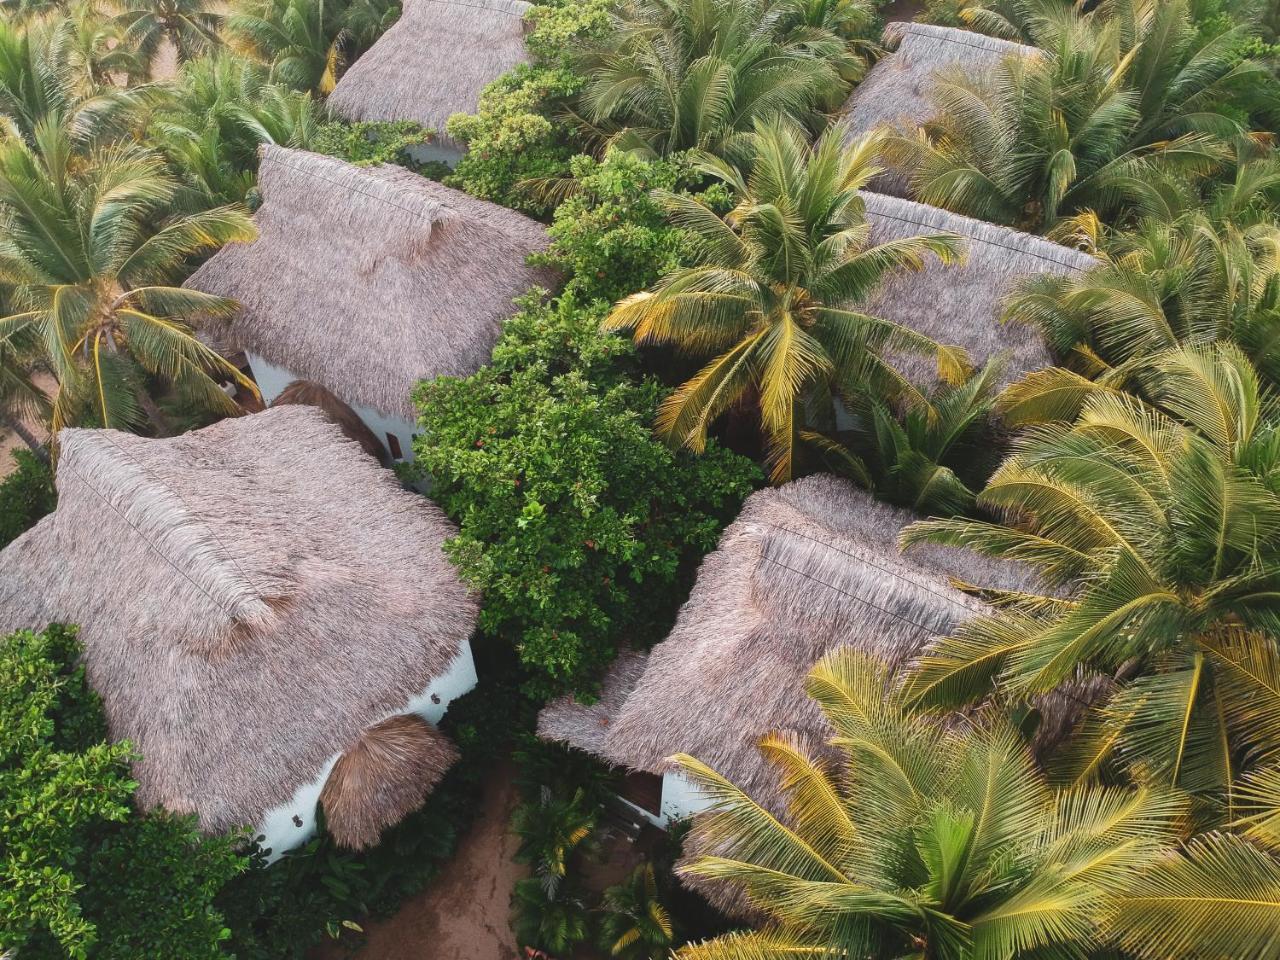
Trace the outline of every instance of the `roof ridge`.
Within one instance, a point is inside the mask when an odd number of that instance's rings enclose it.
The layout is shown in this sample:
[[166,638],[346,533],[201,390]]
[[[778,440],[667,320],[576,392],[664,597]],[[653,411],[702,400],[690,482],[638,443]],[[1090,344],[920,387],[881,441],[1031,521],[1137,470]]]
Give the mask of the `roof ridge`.
[[[246,570],[210,524],[183,497],[174,485],[147,465],[110,435],[113,431],[84,429],[63,432],[63,453],[59,463],[59,478],[67,471],[90,493],[117,515],[151,551],[237,623],[257,622],[271,613],[266,601],[268,593]],[[76,461],[87,454],[98,453],[109,459],[115,468],[95,469],[90,477]],[[146,505],[144,517],[138,517],[134,509],[141,497],[149,495],[161,502]],[[154,522],[154,531],[146,529],[143,519]]]
[[523,19],[532,5],[522,0],[489,0],[489,2],[465,2],[465,0],[416,0],[419,9],[424,9],[427,4],[462,7],[487,11]]

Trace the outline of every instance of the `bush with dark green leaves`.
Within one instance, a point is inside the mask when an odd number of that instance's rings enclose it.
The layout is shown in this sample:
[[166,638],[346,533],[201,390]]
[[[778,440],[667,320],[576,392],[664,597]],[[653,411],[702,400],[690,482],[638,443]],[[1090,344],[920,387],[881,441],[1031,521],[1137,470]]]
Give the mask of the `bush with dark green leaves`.
[[586,81],[569,65],[573,48],[582,39],[600,32],[608,21],[608,0],[559,0],[534,6],[528,15],[533,27],[525,42],[534,63],[520,66],[488,85],[482,94],[475,115],[455,114],[447,124],[448,135],[469,147],[448,183],[475,196],[538,215],[547,215],[555,207],[554,194],[547,186],[568,176],[570,160],[584,147],[573,124],[564,123],[571,101]]
[[722,528],[760,478],[758,469],[744,458],[711,444],[702,456],[675,452],[653,439],[650,425],[662,390],[657,383],[630,379],[631,345],[598,329],[606,306],[579,307],[571,297],[544,304],[530,297],[505,327],[489,366],[464,379],[444,378],[420,384],[414,396],[421,414],[415,462],[433,478],[432,496],[462,528],[446,549],[466,579],[485,595],[479,630],[514,645],[532,675],[525,688],[531,695],[546,696],[565,691],[587,692],[622,644],[647,645],[662,636],[684,594],[692,564],[714,545]]
[[411,148],[432,142],[436,135],[434,131],[414,121],[370,121],[350,122],[335,120],[319,125],[312,144],[314,152],[333,156],[359,166],[394,164],[437,179],[443,176],[449,168],[441,162],[419,163],[412,157]]
[[[548,251],[534,259],[555,268],[568,278],[565,291],[584,304],[599,299],[611,303],[650,286],[681,263],[688,244],[688,233],[671,224],[661,204],[651,195],[651,191],[690,192],[699,179],[684,157],[649,162],[629,153],[611,150],[602,161],[581,154],[570,161],[572,189],[556,210],[550,232],[552,243]],[[704,201],[728,208],[730,197],[722,185],[701,194]]]
[[0,548],[4,547],[34,525],[40,519],[52,511],[56,505],[56,492],[50,467],[28,450],[15,450],[12,454],[17,468],[0,482]]
[[247,866],[234,837],[202,837],[193,819],[160,812],[140,814],[130,802],[137,784],[130,778],[131,745],[109,742],[100,703],[86,679],[73,629],[52,625],[42,632],[17,631],[0,642],[0,954],[9,949],[22,960],[136,960],[141,957],[206,960],[229,956],[224,947],[231,932],[213,903],[214,895]]

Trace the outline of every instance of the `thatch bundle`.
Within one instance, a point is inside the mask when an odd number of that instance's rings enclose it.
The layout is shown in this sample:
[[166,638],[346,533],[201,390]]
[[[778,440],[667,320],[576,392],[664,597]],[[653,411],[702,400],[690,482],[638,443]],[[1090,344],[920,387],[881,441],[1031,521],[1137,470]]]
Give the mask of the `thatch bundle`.
[[986,586],[1027,587],[1033,581],[1029,571],[932,546],[901,555],[895,542],[900,529],[915,518],[834,477],[822,474],[754,494],[699,570],[698,580],[669,637],[650,651],[639,677],[636,659],[623,660],[607,678],[603,700],[591,708],[560,699],[542,711],[538,733],[589,751],[616,765],[658,773],[668,770],[666,758],[681,751],[698,757],[765,802],[776,806],[780,799],[774,773],[763,764],[756,746],[761,736],[772,731],[792,732],[807,749],[823,753],[830,731],[814,703],[804,693],[804,679],[815,662],[835,647],[852,643],[895,664],[912,656],[930,639],[988,608],[950,584],[949,575]]
[[449,739],[417,715],[397,715],[371,727],[336,762],[320,795],[328,830],[339,844],[350,849],[363,849],[377,844],[382,831],[422,805],[426,797],[459,755]]
[[[892,196],[863,191],[873,244],[930,233],[951,232],[964,237],[967,253],[964,264],[944,266],[933,259],[921,273],[904,272],[890,278],[860,309],[930,336],[941,343],[963,347],[978,367],[997,354],[1011,352],[1005,383],[1053,363],[1038,331],[1029,326],[1001,323],[1002,304],[1019,280],[1038,274],[1075,275],[1098,265],[1092,256],[1036,236]],[[925,357],[898,357],[898,366],[916,382],[928,384],[935,379],[935,364]]]
[[193,274],[185,286],[238,300],[242,307],[231,319],[204,324],[214,342],[234,345],[324,387],[348,403],[366,406],[388,415],[415,419],[409,393],[418,379],[443,375],[466,376],[487,363],[504,319],[514,311],[513,300],[534,285],[552,286],[552,274],[525,265],[526,256],[548,244],[544,228],[523,216],[390,165],[357,167],[330,157],[264,145],[259,180],[264,203],[255,216],[260,236],[253,242],[226,246]]
[[348,404],[320,385],[308,380],[294,380],[272,400],[270,406],[304,405],[314,407],[324,412],[328,418],[336,424],[347,438],[356,442],[373,458],[385,464],[387,452],[379,440]]
[[[908,133],[929,120],[933,111],[930,97],[936,73],[954,68],[960,69],[970,76],[989,74],[1008,56],[1039,56],[1041,51],[1037,48],[954,28],[911,22],[891,22],[884,28],[883,43],[895,51],[880,60],[856,88],[842,109],[852,139],[886,126]],[[898,172],[890,171],[877,178],[873,185],[876,190],[901,196],[907,196],[907,178]]]
[[[112,737],[130,739],[143,757],[134,767],[140,804],[195,812],[209,831],[261,824],[263,815],[322,774],[333,755],[366,743],[365,732],[429,689],[464,649],[477,617],[477,603],[445,556],[441,544],[456,531],[436,506],[403,488],[314,408],[287,405],[169,439],[153,440],[107,430],[63,430],[58,475],[59,508],[0,553],[0,620],[8,630],[59,621],[79,624],[89,678],[101,697]],[[350,835],[368,835],[404,811],[405,787],[366,792],[345,823]],[[448,755],[439,746],[409,758],[413,777],[437,778]]]
[[516,66],[530,61],[524,46],[524,17],[530,5],[520,0],[406,0],[401,18],[349,68],[326,101],[337,114],[351,121],[381,121],[412,120],[436,131],[440,141],[454,145],[443,133],[450,114],[475,112],[482,88]]

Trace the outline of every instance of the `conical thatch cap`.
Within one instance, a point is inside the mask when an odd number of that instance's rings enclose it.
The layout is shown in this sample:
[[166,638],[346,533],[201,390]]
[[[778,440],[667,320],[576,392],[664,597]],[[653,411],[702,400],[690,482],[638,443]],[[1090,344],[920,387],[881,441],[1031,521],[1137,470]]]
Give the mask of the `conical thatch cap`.
[[[1005,384],[1054,362],[1036,328],[1001,322],[1004,301],[1021,279],[1040,274],[1077,275],[1099,264],[1093,256],[1039,237],[900,198],[866,191],[862,193],[873,244],[943,231],[957,234],[965,240],[966,256],[963,264],[944,266],[931,256],[923,272],[903,272],[888,279],[876,294],[859,308],[927,335],[941,343],[963,347],[978,368],[997,354],[1011,353],[1004,377]],[[917,383],[927,385],[936,381],[936,364],[925,357],[896,357],[898,367]]]
[[[234,419],[172,439],[152,440],[106,430],[62,431],[57,510],[0,553],[0,616],[7,628],[40,627],[51,621],[79,624],[89,678],[101,697],[112,737],[131,740],[143,757],[135,766],[139,803],[198,813],[202,827],[212,831],[262,823],[262,815],[320,776],[333,755],[361,742],[368,728],[405,709],[463,652],[476,620],[477,604],[442,551],[454,528],[429,500],[406,491],[317,410],[293,405]],[[367,824],[375,832],[404,806],[396,792],[367,804]],[[436,748],[429,763],[444,762],[444,752]]]
[[[856,88],[842,109],[852,140],[886,125],[908,133],[931,119],[933,111],[930,98],[936,73],[952,68],[962,68],[970,77],[992,73],[1004,58],[1011,56],[1039,56],[1042,52],[1037,48],[954,28],[911,22],[892,22],[886,26],[883,38],[885,45],[896,49],[878,62]],[[873,185],[877,191],[907,196],[907,178],[891,171],[878,177]]]
[[454,112],[474,113],[484,87],[529,58],[524,45],[524,17],[531,5],[520,0],[406,0],[401,18],[345,72],[326,102],[337,114],[351,121],[386,121],[411,120],[435,131],[442,141],[456,146],[444,133],[447,120]]
[[488,362],[503,321],[516,310],[512,301],[536,285],[553,286],[553,274],[526,266],[527,256],[548,246],[545,230],[532,220],[391,165],[358,167],[330,157],[268,145],[262,148],[259,181],[264,203],[255,216],[260,236],[253,242],[227,245],[194,273],[185,286],[238,300],[241,307],[232,318],[204,323],[210,340],[243,349],[326,388],[346,402],[412,420],[411,390],[420,378],[469,375]]

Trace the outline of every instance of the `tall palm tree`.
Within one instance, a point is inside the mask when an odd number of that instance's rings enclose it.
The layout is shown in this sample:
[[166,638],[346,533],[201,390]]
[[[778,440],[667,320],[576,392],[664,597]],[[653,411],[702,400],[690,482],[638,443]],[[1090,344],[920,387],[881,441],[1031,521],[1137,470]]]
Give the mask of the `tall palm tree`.
[[141,63],[151,67],[164,42],[171,44],[181,65],[221,43],[219,32],[224,18],[213,0],[126,0],[123,11],[116,16],[116,22],[123,30],[122,42],[134,51]]
[[946,234],[915,237],[872,246],[859,190],[876,171],[877,138],[869,138],[845,149],[843,127],[832,128],[811,148],[794,126],[759,122],[749,142],[753,152],[748,174],[705,154],[700,169],[731,187],[737,206],[722,217],[700,200],[660,192],[673,219],[697,238],[696,264],[665,277],[653,289],[623,299],[604,322],[607,329],[632,331],[637,344],[671,344],[686,353],[714,358],[661,405],[656,428],[668,441],[701,451],[712,423],[724,412],[745,405],[757,407],[773,481],[783,483],[799,471],[798,454],[801,445],[831,446],[810,424],[811,416],[830,410],[832,394],[849,398],[867,391],[894,400],[923,401],[921,393],[886,360],[886,350],[903,349],[938,355],[946,374],[955,376],[963,365],[961,357],[919,334],[857,310],[857,306],[891,271],[921,268],[930,253],[949,263],[961,256],[960,238]]
[[991,78],[945,73],[931,92],[935,116],[919,133],[892,138],[889,156],[909,172],[912,190],[919,200],[984,219],[1039,231],[1052,229],[1060,219],[1089,208],[1104,216],[1157,201],[1149,184],[1162,170],[1189,177],[1203,176],[1230,158],[1229,140],[1242,129],[1230,111],[1267,73],[1261,64],[1239,55],[1240,36],[1234,34],[1199,43],[1184,0],[1171,0],[1156,5],[1134,4],[1143,14],[1109,19],[1102,28],[1080,21],[1040,57],[1006,59]]
[[841,10],[765,0],[625,0],[612,15],[611,30],[579,55],[578,68],[588,79],[581,98],[584,115],[609,144],[659,157],[694,148],[724,155],[762,118],[782,114],[817,129],[821,107],[834,107],[849,88],[840,71],[850,71],[851,42],[841,35]]
[[400,7],[396,0],[238,0],[226,22],[226,34],[233,47],[269,66],[273,80],[298,90],[326,94],[332,91],[344,68],[375,40],[398,16]]
[[761,754],[777,771],[784,795],[785,816],[776,816],[722,776],[689,756],[676,757],[684,772],[714,803],[694,824],[697,849],[715,852],[696,858],[684,872],[705,881],[726,882],[741,891],[768,921],[757,931],[732,934],[676,951],[680,960],[734,960],[799,956],[1006,960],[1031,956],[1053,960],[1086,956],[1108,943],[1107,916],[1152,860],[1174,845],[1184,802],[1174,791],[1150,785],[1135,789],[1077,786],[1058,792],[1044,779],[1019,733],[994,716],[947,725],[914,709],[876,660],[847,648],[828,656],[812,670],[806,687],[834,731],[829,755],[814,758],[783,733],[762,739]]
[[1096,704],[1062,758],[1062,776],[1087,779],[1127,766],[1196,794],[1234,815],[1236,777],[1242,766],[1280,760],[1280,650],[1273,639],[1280,625],[1280,446],[1274,398],[1260,388],[1251,364],[1232,345],[1180,348],[1151,361],[1144,386],[1150,405],[1125,394],[1100,391],[1088,398],[1076,423],[1048,425],[1029,431],[977,500],[1004,521],[931,520],[906,529],[903,543],[943,543],[1031,564],[1058,596],[1008,595],[998,615],[972,621],[934,645],[914,668],[911,695],[934,706],[950,706],[979,700],[994,692],[1009,699],[1031,698],[1083,675],[1113,677],[1116,691]]
[[[0,19],[0,127],[5,126],[30,141],[38,124],[46,118],[58,118],[77,147],[128,131],[136,122],[141,109],[161,97],[159,89],[147,86],[127,88],[108,82],[105,74],[115,69],[128,70],[130,61],[112,61],[107,38],[85,40],[84,29],[99,30],[90,20],[87,26],[71,17],[23,26]],[[94,50],[105,59],[92,60]]]
[[255,389],[235,367],[197,340],[185,318],[200,314],[216,315],[234,309],[234,302],[170,285],[189,256],[215,249],[224,242],[253,238],[253,225],[240,209],[225,207],[183,217],[165,218],[176,187],[158,156],[131,144],[101,147],[83,161],[75,155],[67,129],[48,120],[37,123],[31,145],[16,137],[0,142],[0,283],[10,288],[9,313],[0,319],[0,342],[37,338],[58,386],[52,401],[52,430],[84,421],[114,428],[166,430],[166,419],[151,395],[153,384],[171,388],[179,398],[227,413],[235,412],[234,404],[219,388],[219,380],[234,380],[250,391]]

